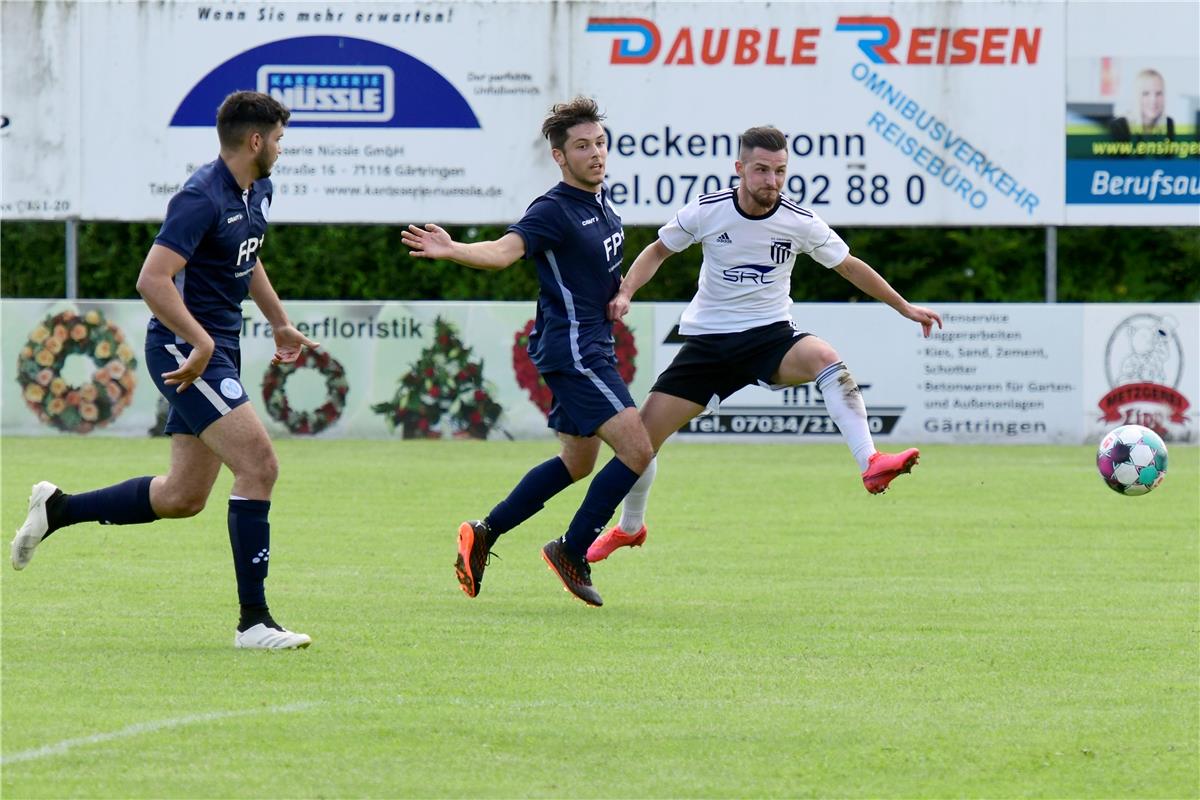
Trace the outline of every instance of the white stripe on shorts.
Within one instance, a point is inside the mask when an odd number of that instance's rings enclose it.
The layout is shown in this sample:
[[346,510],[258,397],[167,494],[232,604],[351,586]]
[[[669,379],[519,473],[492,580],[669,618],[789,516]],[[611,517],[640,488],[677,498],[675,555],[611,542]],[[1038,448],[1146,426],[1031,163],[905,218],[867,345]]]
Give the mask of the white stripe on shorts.
[[[231,409],[218,393],[202,378],[197,378],[192,385],[196,387],[201,393],[218,411],[223,416],[229,413]],[[176,345],[164,345],[167,352],[174,356],[180,366],[186,360]]]
[[546,256],[562,295],[570,324],[569,331],[569,341],[575,369],[590,380],[610,403],[618,414],[625,409],[624,405],[613,392],[592,370],[583,365],[578,344],[578,336],[579,322],[577,318],[572,294],[565,284],[558,266],[553,250],[546,250]]

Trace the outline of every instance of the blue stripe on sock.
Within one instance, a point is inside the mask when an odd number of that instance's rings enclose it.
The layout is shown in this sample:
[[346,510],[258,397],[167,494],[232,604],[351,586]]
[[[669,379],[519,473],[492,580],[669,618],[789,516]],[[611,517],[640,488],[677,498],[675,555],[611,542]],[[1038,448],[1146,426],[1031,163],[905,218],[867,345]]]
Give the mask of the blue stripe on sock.
[[815,384],[820,388],[824,388],[822,384],[835,376],[840,371],[846,369],[844,362],[839,361],[828,366],[819,373],[814,380]]

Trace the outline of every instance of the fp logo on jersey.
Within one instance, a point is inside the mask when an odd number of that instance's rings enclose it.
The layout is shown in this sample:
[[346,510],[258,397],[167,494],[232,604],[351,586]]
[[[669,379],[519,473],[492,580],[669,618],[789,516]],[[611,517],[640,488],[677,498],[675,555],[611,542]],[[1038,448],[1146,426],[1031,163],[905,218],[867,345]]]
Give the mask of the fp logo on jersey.
[[779,264],[785,263],[792,255],[792,241],[784,239],[773,239],[771,245],[771,257],[774,263]]
[[610,236],[604,239],[604,243],[606,258],[610,260],[618,253],[620,247],[623,242],[623,231],[617,231]]
[[261,246],[265,238],[265,235],[261,237],[252,237],[242,242],[239,247],[237,261],[237,266],[254,259],[256,252]]

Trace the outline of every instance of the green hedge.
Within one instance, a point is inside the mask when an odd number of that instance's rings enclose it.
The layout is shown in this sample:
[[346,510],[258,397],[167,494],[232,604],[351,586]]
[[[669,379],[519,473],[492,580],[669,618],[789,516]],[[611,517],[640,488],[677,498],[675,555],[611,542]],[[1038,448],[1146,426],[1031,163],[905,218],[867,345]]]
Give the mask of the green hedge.
[[[287,299],[517,300],[534,298],[538,287],[534,268],[524,261],[498,274],[468,269],[449,262],[424,262],[407,257],[397,226],[274,225],[262,254],[275,287]],[[1044,228],[840,228],[855,254],[867,260],[910,300],[927,302],[1040,301],[1044,296]],[[1058,299],[1062,301],[1200,301],[1200,228],[1060,228],[1058,232]],[[79,223],[78,228],[79,296],[91,298],[136,298],[135,281],[146,252],[159,228],[155,223]],[[7,297],[59,297],[64,295],[64,223],[7,222],[0,226],[0,295]],[[638,294],[644,300],[688,300],[695,288],[702,250],[695,246],[667,261],[656,278]],[[808,301],[843,301],[863,298],[848,282],[802,258],[793,274],[793,298]],[[656,228],[633,227],[626,229],[626,265],[656,236]],[[502,235],[501,227],[451,227],[454,238],[479,241]]]

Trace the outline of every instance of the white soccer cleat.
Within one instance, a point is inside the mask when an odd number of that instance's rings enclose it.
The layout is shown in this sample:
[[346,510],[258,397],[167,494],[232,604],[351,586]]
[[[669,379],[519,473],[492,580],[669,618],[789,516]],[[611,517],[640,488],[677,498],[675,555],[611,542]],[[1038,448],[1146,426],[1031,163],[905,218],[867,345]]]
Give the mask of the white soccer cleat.
[[312,641],[311,637],[306,634],[293,632],[283,629],[270,627],[262,623],[258,623],[244,631],[237,632],[235,636],[234,648],[271,650],[278,649],[300,649],[308,647]]
[[47,514],[46,503],[58,490],[57,486],[49,482],[43,481],[33,485],[29,500],[27,517],[11,543],[11,560],[14,570],[22,570],[28,565],[36,549],[49,529]]

